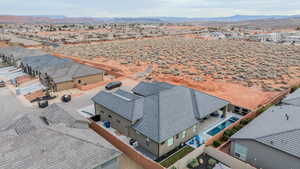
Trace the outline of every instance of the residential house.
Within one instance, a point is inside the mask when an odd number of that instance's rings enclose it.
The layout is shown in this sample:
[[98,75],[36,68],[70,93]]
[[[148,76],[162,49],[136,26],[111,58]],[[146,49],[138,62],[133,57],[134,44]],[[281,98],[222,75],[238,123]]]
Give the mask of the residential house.
[[32,56],[38,56],[46,54],[45,52],[39,50],[31,49],[27,49],[22,47],[16,46],[12,46],[14,47],[8,47],[0,48],[0,59],[1,57],[3,61],[9,64],[17,67],[21,65],[20,64],[21,59]]
[[70,89],[78,86],[82,86],[91,84],[99,82],[103,80],[104,71],[99,69],[93,68],[92,67],[77,63],[69,59],[63,59],[50,55],[44,55],[36,57],[28,57],[22,60],[21,65],[23,71],[33,76],[38,76],[43,84],[53,90],[58,91]]
[[225,115],[228,107],[228,102],[219,98],[182,86],[177,86],[162,82],[141,82],[131,92],[120,90],[113,92],[102,91],[92,98],[95,104],[95,112],[101,121],[109,122],[111,126],[123,134],[137,141],[140,147],[149,152],[157,158],[161,157],[184,143],[199,133],[200,127],[199,128],[200,123],[213,113],[217,112]]
[[129,163],[122,161],[123,154],[103,138],[88,127],[90,121],[71,112],[67,112],[61,108],[61,106],[55,104],[41,112],[33,112],[25,115],[12,122],[10,126],[4,130],[0,132],[0,150],[1,162],[0,169],[26,169],[39,168],[48,169],[50,168],[61,169],[59,168],[68,169],[121,169],[121,166]]
[[265,169],[295,169],[300,167],[300,115],[299,98],[297,98],[298,102],[297,106],[293,105],[295,100],[290,98],[288,98],[283,105],[277,106],[273,106],[253,120],[253,121],[239,131],[231,137],[231,146],[230,151],[231,155],[244,161],[258,168]]

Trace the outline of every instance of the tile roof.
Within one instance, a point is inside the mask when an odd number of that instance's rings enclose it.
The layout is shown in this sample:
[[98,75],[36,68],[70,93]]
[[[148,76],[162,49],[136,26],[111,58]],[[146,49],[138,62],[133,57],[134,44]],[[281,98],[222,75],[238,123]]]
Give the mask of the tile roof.
[[299,124],[300,118],[300,107],[288,105],[281,106],[274,106],[269,109],[256,118],[250,123],[235,134],[230,139],[247,139],[254,140],[274,148],[295,156],[300,158],[300,122]]

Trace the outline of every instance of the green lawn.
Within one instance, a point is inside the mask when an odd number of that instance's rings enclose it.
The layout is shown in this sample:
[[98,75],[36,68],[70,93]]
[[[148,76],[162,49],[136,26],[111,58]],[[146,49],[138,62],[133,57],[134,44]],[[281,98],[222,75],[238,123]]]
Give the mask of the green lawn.
[[174,154],[169,157],[167,157],[169,158],[165,160],[160,163],[163,166],[167,168],[169,167],[177,161],[179,160],[194,150],[194,148],[189,146],[187,146],[183,148]]

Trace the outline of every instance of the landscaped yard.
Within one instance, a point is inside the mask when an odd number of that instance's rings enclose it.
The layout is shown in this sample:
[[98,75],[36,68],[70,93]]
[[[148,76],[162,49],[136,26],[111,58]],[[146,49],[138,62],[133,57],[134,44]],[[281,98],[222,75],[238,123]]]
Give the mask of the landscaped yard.
[[168,158],[160,163],[163,166],[167,168],[174,164],[174,163],[182,158],[194,150],[194,148],[189,146],[187,146],[183,148],[174,154],[172,155]]

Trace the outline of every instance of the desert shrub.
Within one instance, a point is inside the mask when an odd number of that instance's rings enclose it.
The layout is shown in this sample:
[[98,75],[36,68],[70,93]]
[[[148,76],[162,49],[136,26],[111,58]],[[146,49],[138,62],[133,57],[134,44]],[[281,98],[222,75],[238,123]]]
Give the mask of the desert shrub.
[[229,137],[231,137],[234,133],[234,131],[230,129],[228,129],[222,134]]
[[230,138],[227,136],[223,135],[221,139],[221,141],[225,142]]
[[188,164],[189,168],[195,168],[199,166],[199,164],[197,160],[198,159],[192,159],[192,161]]
[[219,147],[221,145],[221,141],[217,140],[216,139],[213,143],[214,148],[215,147]]
[[248,122],[249,124],[252,119],[251,118],[247,118],[245,119],[244,119],[240,121],[240,125],[244,125],[243,126],[248,124]]

